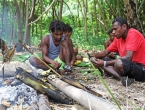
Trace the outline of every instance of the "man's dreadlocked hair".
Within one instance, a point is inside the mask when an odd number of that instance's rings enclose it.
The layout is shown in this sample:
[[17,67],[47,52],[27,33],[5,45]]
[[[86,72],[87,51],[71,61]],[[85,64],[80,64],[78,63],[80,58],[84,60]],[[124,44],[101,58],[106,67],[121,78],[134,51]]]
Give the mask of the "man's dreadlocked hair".
[[65,29],[65,25],[62,21],[56,20],[55,20],[51,22],[49,27],[49,31],[53,32],[56,31],[63,31],[64,33]]

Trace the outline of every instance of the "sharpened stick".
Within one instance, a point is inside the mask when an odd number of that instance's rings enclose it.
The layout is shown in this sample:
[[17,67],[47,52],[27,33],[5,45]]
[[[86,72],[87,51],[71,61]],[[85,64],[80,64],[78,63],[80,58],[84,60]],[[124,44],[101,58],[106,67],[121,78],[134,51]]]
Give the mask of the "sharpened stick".
[[3,75],[3,80],[4,78],[4,67],[6,63],[3,63],[1,67],[0,68],[0,72],[3,68],[3,73],[2,71]]
[[3,78],[4,80],[4,65],[2,69]]

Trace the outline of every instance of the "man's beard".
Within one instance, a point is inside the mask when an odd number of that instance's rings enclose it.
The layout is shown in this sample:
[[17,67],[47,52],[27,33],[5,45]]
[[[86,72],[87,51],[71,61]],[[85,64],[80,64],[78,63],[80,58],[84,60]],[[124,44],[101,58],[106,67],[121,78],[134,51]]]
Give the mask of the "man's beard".
[[60,42],[62,40],[60,39],[55,39],[56,42]]

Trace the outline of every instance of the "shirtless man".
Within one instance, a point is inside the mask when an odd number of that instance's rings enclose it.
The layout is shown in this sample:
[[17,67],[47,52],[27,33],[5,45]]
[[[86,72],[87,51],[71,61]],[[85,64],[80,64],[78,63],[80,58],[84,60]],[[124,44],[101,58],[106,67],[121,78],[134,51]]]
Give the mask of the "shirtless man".
[[[115,37],[112,32],[113,32],[113,29],[112,28],[108,31],[109,39],[104,42],[104,48],[107,49],[113,41]],[[112,58],[110,59],[115,59],[117,54],[116,52],[112,52],[106,57]]]
[[70,44],[71,45],[72,45],[71,51],[74,52],[75,56],[76,56],[76,60],[83,60],[83,57],[79,55],[78,54],[78,48],[74,46],[72,42],[71,37],[73,30],[71,26],[67,24],[64,26],[66,27],[66,31],[65,34],[66,38]]
[[114,30],[112,28],[108,31],[109,39],[108,39],[104,42],[104,46],[106,50],[108,48],[106,47],[110,47],[109,46],[113,41],[115,36],[114,36],[112,32]]

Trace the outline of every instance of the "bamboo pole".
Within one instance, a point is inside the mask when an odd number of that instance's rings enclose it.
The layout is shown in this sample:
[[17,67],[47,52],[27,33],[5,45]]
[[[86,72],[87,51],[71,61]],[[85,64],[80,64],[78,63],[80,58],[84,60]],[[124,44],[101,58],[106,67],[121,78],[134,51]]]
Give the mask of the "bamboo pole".
[[83,90],[70,85],[57,78],[50,80],[48,79],[49,82],[57,88],[68,96],[75,100],[76,101],[83,105],[91,110],[119,110],[116,105],[114,105],[108,101],[99,97],[97,97],[91,94],[86,91]]
[[39,94],[38,96],[39,100],[38,104],[39,106],[39,110],[51,110],[49,103],[49,101],[47,96],[43,94]]

